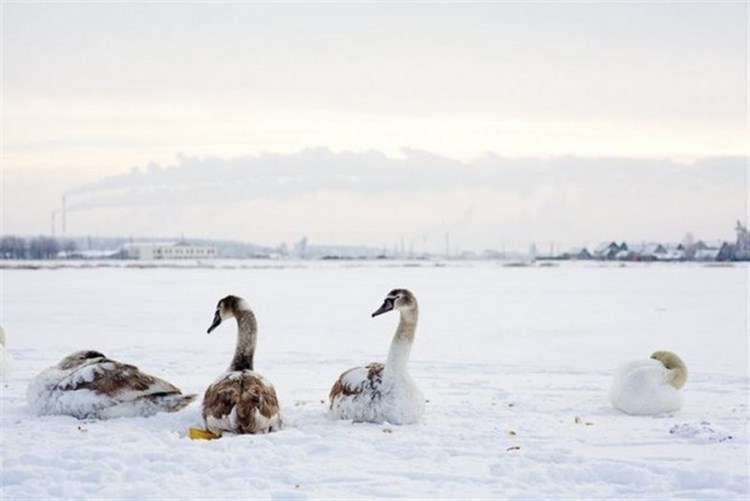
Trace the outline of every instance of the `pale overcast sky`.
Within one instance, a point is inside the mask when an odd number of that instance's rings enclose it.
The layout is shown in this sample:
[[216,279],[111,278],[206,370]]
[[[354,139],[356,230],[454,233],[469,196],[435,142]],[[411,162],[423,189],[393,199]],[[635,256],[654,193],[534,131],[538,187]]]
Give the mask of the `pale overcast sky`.
[[[130,196],[99,194],[97,204],[120,206],[77,211],[71,218],[71,233],[212,236],[273,243],[306,235],[317,241],[389,244],[404,235],[426,241],[447,229],[459,233],[467,249],[552,238],[568,244],[606,238],[678,238],[689,229],[710,238],[730,237],[734,219],[747,217],[744,156],[747,152],[747,5],[743,3],[595,3],[318,5],[104,4],[4,4],[3,13],[4,232],[49,232],[49,214],[65,191],[152,164],[204,170],[186,198],[167,196],[144,203],[141,191]],[[233,165],[251,180],[261,168],[256,155],[274,153],[292,163],[311,157],[310,168],[333,173],[327,162],[346,162],[344,175],[367,176],[372,162],[422,174],[403,176],[401,186],[367,191],[317,175],[305,177],[302,190],[290,192],[271,183],[228,202],[220,194],[223,185],[232,193],[232,179],[222,179],[220,164]],[[628,192],[639,185],[638,169],[664,169],[665,175],[644,199]],[[620,176],[564,174],[577,164],[558,159],[575,156],[592,172],[633,165]],[[425,167],[438,159],[460,173],[449,186]],[[483,185],[471,182],[474,167],[490,158],[498,172]],[[707,171],[718,164],[731,173],[719,183]],[[219,196],[199,197],[211,176]],[[561,186],[549,182],[549,169],[569,180]],[[174,221],[165,226],[153,219],[155,211]],[[621,200],[602,199],[622,185]],[[223,224],[229,213],[249,224]],[[514,192],[518,177],[531,186]],[[608,227],[605,210],[617,227]],[[206,163],[186,160],[211,157]]]

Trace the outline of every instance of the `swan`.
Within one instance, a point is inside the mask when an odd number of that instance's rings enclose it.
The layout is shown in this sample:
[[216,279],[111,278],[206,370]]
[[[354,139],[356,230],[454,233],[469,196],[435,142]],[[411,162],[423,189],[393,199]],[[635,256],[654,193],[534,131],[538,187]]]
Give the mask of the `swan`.
[[32,379],[27,390],[27,400],[32,410],[39,415],[69,415],[81,419],[104,419],[116,417],[150,416],[158,412],[175,412],[185,407],[195,399],[196,395],[185,395],[175,386],[161,379],[141,372],[137,367],[113,360],[95,350],[83,350],[69,355],[56,365],[45,370]]
[[0,376],[7,376],[9,372],[11,359],[10,355],[7,351],[6,346],[6,335],[4,330],[0,325]]
[[207,388],[204,396],[202,414],[205,426],[208,431],[220,437],[223,432],[242,433],[264,433],[279,430],[282,424],[277,396],[274,387],[260,374],[254,371],[254,355],[257,337],[257,323],[255,315],[245,300],[237,296],[229,295],[220,300],[217,305],[213,321],[206,332],[211,333],[224,320],[234,317],[237,321],[238,335],[235,353],[228,370]]
[[649,359],[632,361],[619,367],[615,373],[613,382],[610,392],[610,401],[614,407],[628,414],[643,415],[672,412],[682,408],[682,395],[680,390],[685,384],[687,377],[687,368],[683,361],[674,353],[667,351],[655,351]]
[[416,330],[418,318],[418,306],[416,298],[413,293],[405,289],[394,289],[388,293],[382,305],[371,315],[374,317],[395,309],[399,311],[400,319],[385,364],[375,362],[363,367],[352,368],[341,374],[330,391],[330,411],[335,418],[380,423],[386,421],[393,424],[408,424],[418,422],[424,411],[425,399],[408,372],[407,365]]

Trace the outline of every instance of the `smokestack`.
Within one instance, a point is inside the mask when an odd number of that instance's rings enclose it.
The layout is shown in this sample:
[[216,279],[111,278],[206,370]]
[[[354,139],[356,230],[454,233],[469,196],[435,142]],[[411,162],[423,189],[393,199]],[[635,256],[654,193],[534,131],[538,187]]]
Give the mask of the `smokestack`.
[[63,237],[66,233],[66,197],[64,194],[62,197],[62,224],[61,229]]
[[53,210],[51,213],[51,235],[54,239],[55,236],[56,226],[56,211]]

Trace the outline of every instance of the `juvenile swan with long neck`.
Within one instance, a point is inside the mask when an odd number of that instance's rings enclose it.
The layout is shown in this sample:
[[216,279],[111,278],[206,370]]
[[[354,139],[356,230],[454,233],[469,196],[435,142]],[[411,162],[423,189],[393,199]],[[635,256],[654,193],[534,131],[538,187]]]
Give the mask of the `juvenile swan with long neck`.
[[658,351],[653,353],[649,359],[633,361],[622,366],[616,371],[610,393],[610,400],[614,407],[628,414],[641,415],[657,414],[676,411],[682,407],[682,394],[681,390],[687,379],[687,368],[684,362],[674,353],[667,351]]
[[279,429],[281,425],[278,400],[273,386],[254,370],[254,356],[257,338],[257,322],[253,312],[245,300],[239,297],[230,295],[220,300],[217,305],[213,321],[206,332],[211,333],[222,321],[234,317],[238,328],[236,349],[228,370],[207,389],[204,396],[202,413],[206,429],[220,436],[223,432],[242,433],[265,433]]
[[380,422],[387,421],[394,424],[405,424],[417,422],[424,412],[424,398],[408,372],[407,366],[411,349],[415,336],[419,313],[417,301],[413,293],[405,289],[395,289],[389,292],[380,308],[373,313],[372,318],[395,309],[400,313],[400,319],[389,350],[387,359],[385,364],[375,362],[363,367],[353,368],[343,373],[334,384],[330,392],[330,411],[337,418],[357,421]]

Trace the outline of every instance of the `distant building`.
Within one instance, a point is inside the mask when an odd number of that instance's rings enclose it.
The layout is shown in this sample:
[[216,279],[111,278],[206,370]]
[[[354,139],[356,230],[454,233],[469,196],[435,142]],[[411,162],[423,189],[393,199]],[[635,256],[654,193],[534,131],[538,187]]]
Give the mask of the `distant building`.
[[737,260],[737,245],[728,242],[724,242],[720,248],[717,257],[717,261],[732,261]]
[[592,259],[592,254],[584,247],[576,247],[571,249],[562,256],[568,259],[587,260]]
[[667,256],[667,249],[663,244],[650,242],[652,243],[632,244],[630,248],[634,256],[641,260],[665,260]]
[[593,256],[598,259],[612,259],[622,250],[627,250],[627,245],[625,249],[621,249],[619,245],[616,242],[613,241],[609,242],[604,242],[600,244],[594,249]]
[[214,258],[218,255],[215,246],[203,246],[191,245],[185,242],[169,243],[155,243],[145,242],[143,243],[128,243],[123,246],[124,256],[131,259],[148,260],[200,259]]
[[627,260],[631,260],[632,254],[633,253],[629,250],[620,250],[615,254],[614,259],[622,261]]
[[659,259],[669,261],[682,261],[686,259],[684,246],[681,244],[675,245],[666,245],[666,252],[659,257]]
[[737,234],[737,238],[734,250],[733,259],[744,260],[750,260],[750,234],[748,231],[746,226],[739,221],[737,221],[735,230]]
[[706,248],[702,249],[699,249],[695,251],[693,259],[697,261],[717,261],[721,249],[717,248]]
[[710,247],[707,243],[702,240],[698,240],[693,246],[693,247],[696,251],[709,249]]

